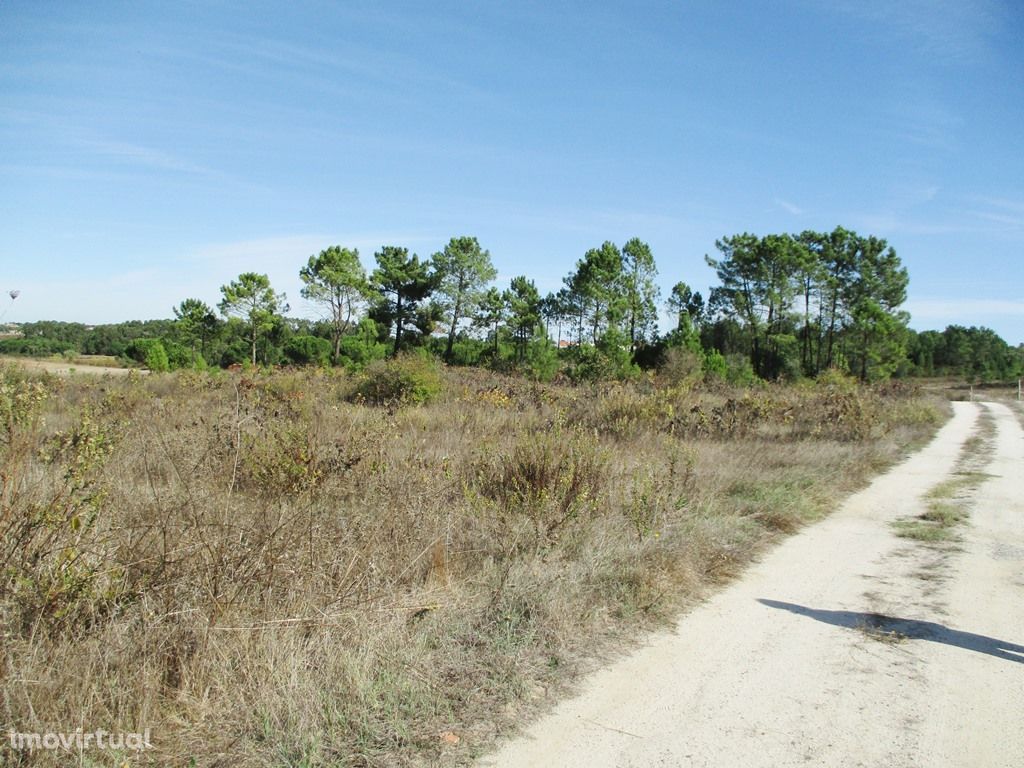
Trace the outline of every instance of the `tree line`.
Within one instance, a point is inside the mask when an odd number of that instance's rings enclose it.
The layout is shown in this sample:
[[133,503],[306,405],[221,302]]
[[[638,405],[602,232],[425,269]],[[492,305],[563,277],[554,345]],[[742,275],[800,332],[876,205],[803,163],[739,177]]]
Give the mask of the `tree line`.
[[[694,374],[742,380],[810,377],[834,367],[868,381],[896,375],[960,374],[977,378],[1006,378],[1020,374],[1022,355],[988,329],[949,329],[918,334],[906,328],[909,317],[903,310],[909,275],[887,241],[840,228],[827,233],[735,235],[716,241],[717,255],[704,258],[719,280],[706,299],[683,282],[676,283],[662,305],[654,256],[648,244],[635,237],[620,246],[609,241],[585,252],[556,290],[542,295],[528,275],[515,276],[504,289],[494,285],[497,274],[489,252],[473,236],[452,237],[442,250],[424,259],[402,246],[384,245],[374,255],[375,268],[367,272],[357,250],[335,245],[309,257],[299,271],[302,297],[322,309],[320,320],[289,319],[287,297],[274,289],[267,275],[248,271],[221,287],[216,309],[194,297],[173,308],[173,319],[87,327],[77,323],[24,323],[22,338],[0,341],[0,351],[45,355],[68,350],[129,358],[156,370],[184,367],[290,364],[343,365],[352,369],[407,350],[424,350],[453,365],[482,365],[547,379],[562,371],[576,379],[623,378],[670,363]],[[658,320],[661,307],[669,313],[674,327],[660,334]]]
[[813,376],[828,368],[839,367],[867,380],[887,377],[897,370],[905,354],[907,314],[899,309],[906,299],[908,276],[893,248],[880,238],[861,236],[840,227],[829,233],[808,232],[758,237],[747,233],[716,241],[719,258],[705,257],[722,284],[712,290],[708,307],[714,319],[737,323],[756,373],[763,378]]

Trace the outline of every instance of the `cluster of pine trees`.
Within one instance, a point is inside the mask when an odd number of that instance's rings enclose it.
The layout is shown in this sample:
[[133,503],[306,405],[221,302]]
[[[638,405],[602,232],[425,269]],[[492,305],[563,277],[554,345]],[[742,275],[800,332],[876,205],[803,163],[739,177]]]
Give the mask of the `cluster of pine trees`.
[[1024,345],[1016,348],[1011,347],[991,329],[953,325],[941,332],[937,331],[910,332],[908,340],[908,360],[913,374],[926,377],[947,376],[962,378],[972,381],[1006,381],[1020,378],[1024,373]]
[[711,291],[708,310],[715,319],[739,326],[733,329],[749,350],[755,372],[763,378],[813,376],[827,368],[842,368],[865,380],[887,377],[897,371],[905,357],[907,314],[898,308],[905,302],[909,275],[893,249],[882,239],[861,236],[839,227],[829,234],[807,231],[797,235],[738,235],[715,242],[721,257],[707,259],[722,284]]
[[[657,284],[658,269],[650,247],[637,237],[620,246],[609,241],[584,253],[557,291],[542,295],[528,276],[516,276],[503,288],[494,285],[497,274],[490,255],[474,237],[453,237],[443,249],[424,260],[400,246],[384,246],[374,254],[375,269],[366,271],[357,250],[334,245],[310,257],[300,270],[302,297],[323,309],[321,321],[288,318],[287,296],[275,290],[266,275],[247,271],[222,287],[217,309],[191,297],[174,308],[174,320],[125,323],[91,328],[71,323],[26,323],[23,338],[0,341],[0,350],[45,354],[66,350],[131,358],[156,369],[242,363],[343,365],[354,368],[408,349],[424,349],[451,364],[517,369],[546,380],[561,370],[575,378],[621,378],[684,356],[691,370],[732,379],[796,379],[836,367],[867,381],[897,375],[955,375],[992,380],[1020,375],[1024,355],[987,329],[949,327],[945,332],[914,333],[907,328],[909,316],[900,309],[906,297],[908,274],[887,241],[838,228],[831,232],[767,235],[739,234],[716,241],[717,257],[704,257],[720,281],[706,299],[683,282],[675,283],[664,304]],[[668,311],[673,329],[659,333],[659,310]]]

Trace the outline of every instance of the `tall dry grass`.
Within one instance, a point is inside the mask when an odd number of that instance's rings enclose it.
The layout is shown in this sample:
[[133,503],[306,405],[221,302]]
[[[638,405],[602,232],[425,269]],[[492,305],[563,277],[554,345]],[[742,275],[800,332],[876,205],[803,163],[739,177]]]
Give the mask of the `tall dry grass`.
[[706,393],[652,383],[581,389],[537,385],[475,371],[444,373],[442,396],[418,408],[383,398],[379,407],[364,404],[367,381],[321,372],[242,376],[185,374],[88,381],[32,377],[8,367],[0,375],[0,448],[3,458],[0,522],[1,732],[151,731],[154,748],[144,752],[28,753],[0,741],[0,759],[7,765],[131,765],[360,766],[466,762],[572,684],[575,675],[735,574],[778,536],[812,520],[936,426],[941,408],[908,391],[860,389],[843,379],[806,386]]

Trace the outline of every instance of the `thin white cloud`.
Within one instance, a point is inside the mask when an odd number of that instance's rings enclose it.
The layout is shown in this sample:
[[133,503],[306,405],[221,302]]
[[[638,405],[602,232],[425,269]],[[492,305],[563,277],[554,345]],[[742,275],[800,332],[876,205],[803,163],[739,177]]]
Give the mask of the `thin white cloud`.
[[972,209],[965,213],[978,219],[1001,225],[1007,230],[1024,230],[1024,202],[1004,198],[984,197],[974,197],[974,201],[984,208]]
[[881,236],[890,237],[898,235],[929,236],[953,234],[992,235],[1003,238],[1018,239],[1024,228],[1024,202],[1012,199],[973,195],[954,200],[945,195],[944,206],[935,200],[943,190],[935,184],[900,188],[892,191],[881,210],[850,212],[843,219],[858,229],[865,229]]
[[936,62],[973,62],[985,59],[990,55],[991,40],[998,32],[1007,12],[994,0],[902,0],[894,3],[889,0],[836,0],[831,6],[838,11],[862,20],[871,26],[873,34],[879,37],[894,37],[906,43],[923,55],[935,57]]
[[317,234],[313,233],[206,244],[193,249],[183,255],[183,261],[195,263],[205,276],[203,295],[208,297],[211,302],[217,299],[220,286],[233,279],[243,272],[256,272],[268,275],[275,290],[286,293],[290,307],[290,316],[314,318],[321,314],[320,309],[300,298],[301,282],[297,274],[310,257],[332,245],[358,249],[361,261],[369,273],[374,267],[373,254],[384,245],[397,245],[405,247],[424,258],[444,245],[440,237],[423,233],[380,232]]
[[904,307],[916,319],[945,319],[968,318],[984,316],[1010,316],[1015,317],[1024,316],[1024,301],[993,299],[926,298],[909,300]]
[[420,234],[378,232],[328,235],[307,234],[201,245],[164,260],[160,265],[141,270],[97,272],[87,279],[55,279],[25,280],[11,288],[20,288],[22,293],[6,321],[49,319],[97,323],[119,322],[132,319],[169,318],[173,308],[186,298],[199,298],[214,307],[220,299],[220,287],[244,272],[266,273],[276,291],[287,293],[291,317],[316,318],[321,309],[301,299],[299,272],[310,256],[333,244],[359,249],[361,258],[368,271],[373,265],[373,253],[384,244],[403,245],[425,257],[442,244],[441,239]]
[[[930,85],[920,79],[908,76],[891,84],[882,109],[877,115],[876,124],[880,135],[891,141],[911,143],[930,150],[948,152],[958,150],[968,121],[951,104],[936,97]],[[927,191],[931,186],[925,186],[918,191]],[[916,188],[912,184],[907,190]]]
[[795,216],[799,216],[805,213],[804,209],[782,198],[774,198],[774,203],[787,212]]
[[96,153],[123,161],[144,166],[149,168],[203,175],[220,175],[217,171],[154,148],[123,142],[99,140],[87,140],[81,142],[82,146]]
[[1006,198],[979,196],[974,199],[981,204],[994,208],[1019,214],[1024,216],[1024,201],[1018,200],[1011,200]]
[[15,308],[7,319],[17,321],[48,319],[96,324],[137,319],[167,318],[172,316],[172,307],[191,296],[211,297],[213,293],[200,291],[196,276],[177,272],[166,268],[141,270],[100,275],[87,279],[46,279],[20,282],[21,293]]
[[961,223],[947,221],[939,223],[908,218],[895,213],[882,213],[852,214],[845,219],[852,222],[855,228],[859,230],[863,229],[879,236],[888,237],[899,234],[929,236],[969,232],[973,229]]
[[980,211],[970,211],[971,214],[981,219],[995,223],[1004,225],[1009,228],[1014,229],[1020,229],[1024,228],[1024,216]]
[[[241,268],[247,271],[263,271],[278,267],[283,263],[294,266],[296,272],[311,256],[332,245],[358,249],[364,265],[369,267],[373,260],[373,253],[385,245],[397,245],[408,247],[410,251],[419,252],[417,246],[436,244],[437,236],[420,233],[372,232],[347,234],[331,233],[317,233],[272,237],[208,244],[194,248],[184,256],[189,260],[203,262],[231,270]],[[424,252],[421,256],[430,255]]]
[[[73,132],[67,139],[71,145],[103,158],[104,172],[111,178],[118,178],[117,168],[123,173],[143,172],[149,174],[164,172],[166,178],[201,183],[213,182],[225,186],[261,193],[269,191],[266,187],[235,177],[220,170],[196,163],[182,156],[153,147],[121,141],[83,137]],[[82,167],[70,171],[96,175],[95,169]]]

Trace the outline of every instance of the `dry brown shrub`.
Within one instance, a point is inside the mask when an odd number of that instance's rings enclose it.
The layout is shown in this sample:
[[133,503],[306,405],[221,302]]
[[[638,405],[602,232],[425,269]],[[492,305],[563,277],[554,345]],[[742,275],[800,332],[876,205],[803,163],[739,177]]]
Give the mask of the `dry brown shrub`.
[[[669,620],[704,591],[730,578],[778,535],[813,519],[936,422],[935,409],[908,392],[781,387],[699,393],[687,388],[541,385],[483,371],[443,371],[445,393],[418,408],[372,407],[346,402],[354,382],[321,372],[230,375],[190,374],[116,380],[41,379],[0,371],[0,449],[2,453],[0,625],[0,731],[151,730],[155,748],[140,755],[90,752],[93,765],[351,765],[448,764],[467,760],[565,687],[577,672],[645,629]],[[15,752],[3,741],[0,762],[13,765],[59,765],[65,754]]]

